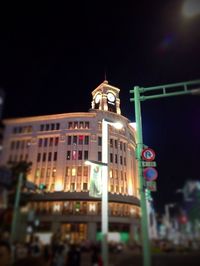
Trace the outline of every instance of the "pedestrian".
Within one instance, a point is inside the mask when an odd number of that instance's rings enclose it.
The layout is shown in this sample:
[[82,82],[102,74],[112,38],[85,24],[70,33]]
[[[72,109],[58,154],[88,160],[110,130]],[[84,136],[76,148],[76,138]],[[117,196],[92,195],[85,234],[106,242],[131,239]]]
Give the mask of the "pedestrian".
[[94,266],[102,266],[102,261],[100,253],[99,248],[95,246],[94,248],[93,246],[91,257],[91,265]]
[[73,244],[71,244],[67,255],[67,259],[66,263],[67,261],[66,265],[69,266],[80,266],[81,264],[81,253],[80,249],[77,245]]
[[0,243],[0,265],[3,266],[7,266],[11,265],[11,249],[10,244],[6,241],[1,240]]

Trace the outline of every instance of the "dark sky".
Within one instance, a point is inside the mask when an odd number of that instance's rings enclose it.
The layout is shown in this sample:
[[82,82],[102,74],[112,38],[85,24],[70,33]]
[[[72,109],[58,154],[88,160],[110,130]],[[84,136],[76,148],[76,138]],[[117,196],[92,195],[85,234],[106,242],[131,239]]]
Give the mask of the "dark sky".
[[[188,17],[182,13],[183,0],[156,1],[141,1],[134,1],[100,1],[65,1],[65,6],[56,1],[52,4],[42,1],[37,5],[14,3],[0,4],[0,86],[6,91],[6,97],[3,114],[3,118],[84,111],[88,111],[91,106],[91,91],[104,80],[105,74],[110,84],[120,88],[121,107],[123,115],[134,121],[134,104],[129,102],[132,95],[128,92],[136,85],[146,87],[200,79],[200,15]],[[154,149],[156,153],[157,169],[159,174],[157,182],[158,191],[153,194],[156,209],[161,210],[164,204],[179,199],[180,195],[175,194],[176,189],[182,187],[186,179],[199,179],[200,117],[200,96],[180,96],[164,99],[154,100],[142,103],[143,136],[145,144]],[[200,6],[197,2],[196,10]]]

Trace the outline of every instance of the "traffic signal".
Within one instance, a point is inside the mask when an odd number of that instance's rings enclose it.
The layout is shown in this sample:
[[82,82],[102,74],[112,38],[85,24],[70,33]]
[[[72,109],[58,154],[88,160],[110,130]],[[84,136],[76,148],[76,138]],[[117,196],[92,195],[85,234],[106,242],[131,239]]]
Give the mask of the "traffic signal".
[[145,189],[145,194],[146,200],[151,201],[152,199],[151,195],[151,191],[149,189]]
[[45,190],[47,188],[45,184],[41,183],[42,184],[39,184],[38,188],[41,190]]

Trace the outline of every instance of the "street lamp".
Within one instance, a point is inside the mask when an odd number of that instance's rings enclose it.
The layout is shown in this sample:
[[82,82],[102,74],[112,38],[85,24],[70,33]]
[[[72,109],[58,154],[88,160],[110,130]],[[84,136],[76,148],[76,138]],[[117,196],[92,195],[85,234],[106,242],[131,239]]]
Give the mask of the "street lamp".
[[102,171],[102,177],[103,181],[102,192],[102,239],[102,254],[103,264],[104,266],[108,266],[108,244],[107,240],[108,234],[108,149],[108,125],[110,125],[116,128],[116,129],[120,129],[124,126],[119,122],[115,122],[104,119],[102,121],[102,164],[103,162]]

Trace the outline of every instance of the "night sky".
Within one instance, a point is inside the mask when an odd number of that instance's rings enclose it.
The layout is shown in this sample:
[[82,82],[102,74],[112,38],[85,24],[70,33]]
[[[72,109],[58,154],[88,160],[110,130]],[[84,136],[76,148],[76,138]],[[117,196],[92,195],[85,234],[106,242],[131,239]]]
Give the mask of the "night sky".
[[[1,4],[0,27],[0,87],[4,89],[6,94],[3,113],[3,118],[19,117],[72,112],[86,112],[90,109],[92,100],[91,91],[99,85],[106,78],[111,85],[120,88],[121,109],[123,115],[134,121],[134,105],[129,101],[132,96],[129,92],[136,85],[146,87],[200,79],[200,13],[195,16],[187,16],[187,11],[198,11],[200,7],[200,1],[194,1],[183,14],[183,0],[143,1],[134,1],[100,1],[65,1],[65,5],[54,1],[52,5],[43,1],[38,5],[14,3]],[[157,169],[159,174],[157,184],[158,191],[153,193],[155,208],[162,212],[164,204],[173,202],[180,199],[181,195],[174,192],[181,187],[187,179],[200,179],[199,168],[200,159],[199,155],[200,141],[200,96],[180,96],[163,99],[153,100],[142,103],[142,114],[144,143],[155,150],[156,154]]]

